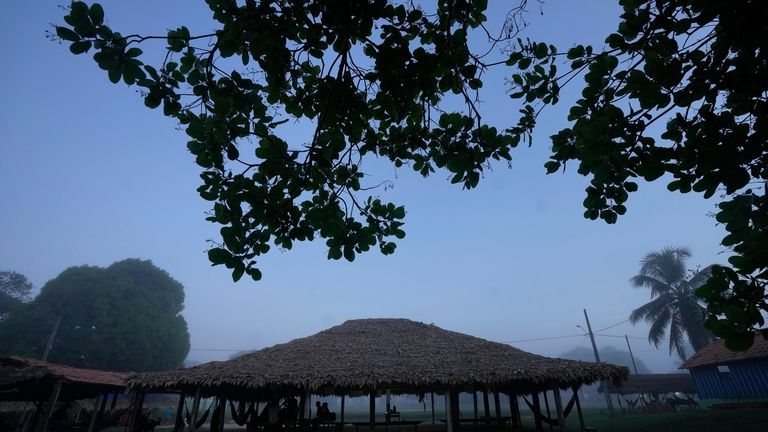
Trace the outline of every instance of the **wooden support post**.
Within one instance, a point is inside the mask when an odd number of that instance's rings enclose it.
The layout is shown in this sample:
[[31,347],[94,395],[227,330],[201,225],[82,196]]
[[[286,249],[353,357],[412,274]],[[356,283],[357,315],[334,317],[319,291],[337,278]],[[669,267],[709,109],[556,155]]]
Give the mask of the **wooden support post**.
[[219,407],[217,412],[219,416],[218,423],[218,431],[210,431],[213,432],[224,432],[224,423],[226,418],[227,398],[224,396],[219,396]]
[[196,389],[192,410],[191,417],[191,423],[189,427],[190,432],[195,432],[197,429],[197,423],[200,405],[200,401],[201,397],[200,392],[200,388],[199,385]]
[[563,410],[563,406],[561,396],[560,389],[555,386],[553,389],[553,394],[558,422],[559,430],[562,432],[568,431],[565,422],[565,418]]
[[446,390],[444,399],[446,416],[446,432],[454,432],[454,427],[453,412],[451,392],[450,388]]
[[369,416],[370,428],[373,429],[375,428],[375,407],[376,391],[375,389],[371,389],[371,391],[369,395]]
[[24,428],[27,420],[31,414],[35,410],[27,410],[28,402],[23,406],[24,407],[16,423],[14,430],[16,432],[25,432]]
[[104,393],[99,393],[99,394],[94,402],[93,412],[92,413],[87,431],[89,432],[93,432],[96,424],[100,409],[103,405],[102,401],[108,396]]
[[389,412],[391,409],[391,394],[390,389],[387,389],[386,392],[386,412]]
[[142,414],[143,405],[145,394],[142,392],[138,392],[133,398],[132,406],[129,412],[131,412],[130,419],[130,424],[129,428],[130,432],[139,432],[140,421],[139,420]]
[[62,382],[58,381],[54,386],[50,394],[47,407],[47,410],[40,430],[43,432],[47,431],[50,420],[55,410],[62,387]]
[[29,413],[21,427],[21,432],[27,432],[32,430],[38,419],[43,409],[43,402],[35,402],[35,408],[29,412]]
[[501,417],[501,407],[499,394],[496,390],[493,393],[496,417],[498,422]]
[[342,427],[345,422],[345,395],[343,395],[342,394],[341,399],[340,419],[340,420],[342,424]]
[[431,392],[431,415],[432,413],[431,419],[431,423],[434,424],[436,423],[435,413],[435,409],[434,392]]
[[110,410],[114,410],[116,407],[117,402],[119,393],[117,390],[113,395],[112,402],[111,400]]
[[458,430],[460,425],[459,421],[461,417],[459,399],[459,391],[455,389],[451,389],[450,396],[451,394],[451,406],[452,410],[451,414],[454,424],[454,430]]
[[[544,391],[543,393],[546,411],[547,413],[547,417],[551,419],[552,417],[550,409],[550,407],[548,399],[548,391]],[[552,432],[553,428],[552,424],[548,424],[550,432],[551,430]]]
[[109,398],[109,393],[104,391],[103,396],[97,414],[97,424],[102,420],[104,413],[106,409],[107,402]]
[[483,389],[483,397],[484,413],[484,417],[490,417],[490,413],[489,400],[488,393],[487,389]]
[[580,427],[579,432],[583,432],[585,430],[585,426],[583,414],[578,394],[578,388],[573,389],[574,393],[575,405],[576,407],[579,420]]
[[509,396],[510,414],[511,420],[511,424],[513,428],[520,428],[521,424],[520,412],[517,395],[515,395],[510,393]]
[[478,402],[477,391],[473,389],[473,425],[475,428],[477,424],[478,412]]
[[541,420],[539,417],[542,413],[540,403],[539,394],[538,392],[532,393],[532,397],[534,410],[534,417],[536,430],[539,432],[543,432],[543,425]]
[[177,406],[173,432],[182,432],[184,428],[184,413],[186,394],[185,392],[181,392],[179,396],[179,400]]

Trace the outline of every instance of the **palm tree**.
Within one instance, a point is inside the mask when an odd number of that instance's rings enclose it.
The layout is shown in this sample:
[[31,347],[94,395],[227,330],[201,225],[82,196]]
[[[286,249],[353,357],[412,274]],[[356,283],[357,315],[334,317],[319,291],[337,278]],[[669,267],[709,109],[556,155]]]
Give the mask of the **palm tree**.
[[665,336],[669,326],[669,347],[670,355],[674,350],[682,360],[686,360],[685,344],[686,338],[696,351],[705,346],[710,340],[710,335],[703,325],[704,308],[695,295],[695,290],[706,282],[710,275],[711,266],[698,271],[687,270],[686,259],[691,256],[690,250],[682,247],[667,247],[660,251],[647,254],[641,262],[640,273],[629,280],[634,287],[644,287],[650,289],[652,300],[631,312],[629,320],[634,324],[644,320],[651,325],[647,339],[657,347]]

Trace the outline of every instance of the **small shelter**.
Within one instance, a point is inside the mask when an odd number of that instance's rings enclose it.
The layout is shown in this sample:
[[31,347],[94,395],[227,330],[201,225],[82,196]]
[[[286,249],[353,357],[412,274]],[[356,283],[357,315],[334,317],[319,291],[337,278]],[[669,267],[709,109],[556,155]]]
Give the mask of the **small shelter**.
[[[459,425],[458,393],[471,392],[477,401],[477,392],[483,392],[486,417],[490,417],[487,394],[493,393],[497,417],[500,411],[499,393],[510,395],[511,424],[519,426],[518,396],[531,395],[530,405],[536,414],[538,429],[545,418],[540,409],[539,394],[552,391],[558,418],[549,420],[564,427],[564,417],[574,404],[581,413],[576,390],[582,385],[606,379],[617,384],[626,379],[629,370],[614,365],[558,359],[532,354],[510,346],[404,319],[361,319],[351,320],[313,335],[270,347],[226,361],[208,363],[191,368],[171,371],[134,374],[128,380],[129,389],[138,394],[163,392],[181,394],[180,409],[186,396],[194,396],[193,416],[202,397],[216,397],[220,407],[228,401],[270,401],[276,398],[297,397],[301,398],[299,411],[300,419],[308,419],[311,395],[340,396],[343,405],[339,423],[344,423],[344,396],[368,394],[370,398],[370,427],[376,426],[375,397],[381,394],[445,395],[446,424],[449,431]],[[559,389],[572,389],[574,396],[564,410]],[[223,415],[223,408],[219,409],[211,418]]]
[[624,395],[639,394],[650,394],[655,395],[673,393],[693,394],[697,392],[690,374],[684,373],[672,373],[670,374],[639,374],[629,375],[626,381],[621,386],[609,385],[609,393]]
[[128,374],[101,370],[78,368],[45,362],[20,356],[0,357],[0,401],[20,401],[33,403],[33,410],[24,412],[19,420],[18,428],[23,431],[32,429],[36,423],[41,423],[40,430],[45,431],[58,403],[84,399],[97,399],[94,407],[99,409],[89,426],[89,431],[93,429],[99,416],[104,412],[108,399],[111,393],[113,408],[117,399],[117,395],[125,391]]
[[681,369],[688,369],[697,389],[700,399],[740,399],[768,397],[768,339],[757,333],[754,339],[752,347],[745,351],[735,352],[728,349],[725,345],[723,340],[715,340],[695,353],[681,365]]

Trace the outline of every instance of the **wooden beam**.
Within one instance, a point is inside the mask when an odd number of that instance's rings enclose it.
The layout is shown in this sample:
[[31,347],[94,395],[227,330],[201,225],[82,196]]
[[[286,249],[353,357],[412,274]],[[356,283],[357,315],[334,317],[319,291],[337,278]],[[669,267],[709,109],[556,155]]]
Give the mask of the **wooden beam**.
[[219,408],[217,412],[218,416],[219,416],[218,421],[218,431],[210,431],[213,432],[224,432],[224,425],[226,417],[227,400],[226,396],[219,396]]
[[478,400],[477,391],[473,389],[473,416],[474,420],[473,422],[473,426],[477,426],[478,410]]
[[517,395],[511,394],[510,392],[509,397],[510,413],[512,428],[520,428],[521,424],[520,411]]
[[483,389],[483,396],[484,416],[486,417],[490,417],[490,411],[489,402],[488,391],[487,389]]
[[389,412],[391,409],[391,393],[389,389],[387,389],[386,392],[386,412]]
[[[546,411],[547,413],[547,417],[551,419],[552,417],[550,409],[550,407],[548,399],[548,391],[544,391],[543,393]],[[550,432],[551,430],[552,432],[553,428],[552,424],[548,424]]]
[[369,416],[370,428],[373,429],[375,428],[375,407],[376,391],[375,389],[371,389],[371,391],[369,395]]
[[130,423],[129,432],[139,432],[139,419],[141,418],[145,394],[140,391],[133,397],[133,401],[130,412],[133,414],[130,417]]
[[173,432],[182,432],[184,428],[184,413],[186,394],[185,392],[181,392],[179,396],[179,400],[177,406]]
[[560,390],[555,386],[553,389],[553,393],[559,429],[561,432],[565,432],[567,430],[565,422],[565,418],[563,410],[563,405],[562,403]]
[[434,424],[436,423],[435,413],[435,409],[434,392],[431,392],[431,415],[432,413],[431,419],[431,423]]
[[454,425],[452,401],[451,392],[450,388],[446,391],[444,399],[446,416],[446,432],[454,432]]
[[197,429],[198,411],[199,413],[201,395],[200,394],[200,385],[196,389],[192,410],[191,417],[191,423],[189,427],[190,432],[195,432]]
[[539,432],[543,432],[543,425],[541,419],[538,417],[542,414],[541,411],[540,401],[538,392],[534,392],[536,393],[532,393],[532,397],[534,410],[534,417],[536,430]]
[[501,418],[501,409],[499,393],[495,390],[493,393],[495,409],[495,412],[497,420]]
[[114,410],[116,407],[116,406],[118,399],[119,392],[118,391],[114,391],[116,392],[113,395],[112,402],[111,400],[110,410]]
[[40,431],[47,432],[49,423],[52,416],[55,411],[61,391],[62,387],[62,381],[57,381],[54,386],[49,396],[48,404],[46,413]]
[[575,405],[576,407],[579,420],[580,428],[580,432],[583,432],[585,429],[585,424],[582,410],[578,394],[578,388],[574,388],[573,391],[574,391]]
[[342,426],[345,422],[345,395],[343,395],[342,394],[341,399],[340,419]]
[[103,396],[97,415],[97,423],[100,422],[106,409],[107,402],[109,398],[109,392],[105,392],[104,391]]
[[102,401],[108,396],[104,393],[99,393],[99,394],[94,402],[94,407],[87,431],[89,432],[93,432],[96,424],[98,415],[101,407],[103,406]]

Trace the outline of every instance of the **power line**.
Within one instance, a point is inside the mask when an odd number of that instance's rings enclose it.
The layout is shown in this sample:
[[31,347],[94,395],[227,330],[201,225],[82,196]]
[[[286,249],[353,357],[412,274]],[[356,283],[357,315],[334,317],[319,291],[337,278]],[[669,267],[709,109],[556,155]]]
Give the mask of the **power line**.
[[549,340],[562,339],[578,337],[585,337],[585,334],[579,334],[575,335],[570,335],[556,336],[539,338],[525,339],[507,341],[503,341],[500,343],[504,343],[511,344],[509,343],[527,342],[540,341]]
[[251,351],[255,350],[253,348],[247,349],[231,349],[211,348],[190,348],[190,351],[213,351],[232,352],[247,351]]
[[599,333],[603,331],[617,326],[623,324],[630,321],[627,319],[623,321],[622,321],[607,327],[597,330],[596,329],[596,333]]
[[[625,337],[625,335],[618,335],[598,334],[597,333],[594,335],[598,336],[607,337],[619,338],[623,338]],[[626,336],[631,339],[648,339],[647,337],[641,336]],[[668,341],[671,339],[665,338],[661,338],[658,340],[663,341]]]

